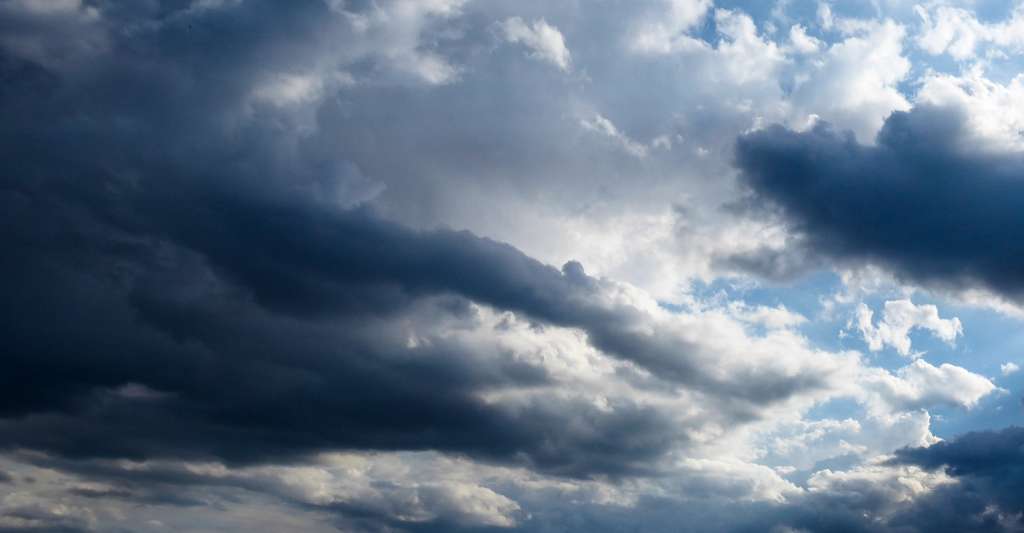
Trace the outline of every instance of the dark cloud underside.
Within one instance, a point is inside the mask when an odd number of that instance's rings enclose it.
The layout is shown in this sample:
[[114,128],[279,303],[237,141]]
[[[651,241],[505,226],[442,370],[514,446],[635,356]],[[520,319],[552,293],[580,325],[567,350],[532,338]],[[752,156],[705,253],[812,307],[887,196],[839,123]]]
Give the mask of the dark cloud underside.
[[805,241],[802,245],[808,253],[844,262],[868,262],[885,266],[904,278],[923,284],[959,287],[981,286],[1018,299],[1024,295],[1024,242],[1017,237],[1024,228],[1024,162],[1019,155],[988,154],[968,148],[963,116],[955,110],[919,107],[909,112],[897,112],[888,118],[874,146],[863,145],[823,124],[803,133],[774,127],[739,138],[735,157],[743,179],[758,197],[778,207]]
[[[124,30],[106,33],[103,55],[84,50],[80,67],[51,66],[6,52],[0,53],[0,158],[0,237],[6,250],[0,259],[0,334],[5,340],[4,369],[0,381],[0,445],[81,457],[205,457],[237,462],[290,460],[318,451],[338,449],[437,449],[574,476],[646,472],[682,435],[664,413],[628,401],[611,414],[574,399],[493,406],[479,398],[484,390],[549,384],[545,369],[500,353],[486,353],[439,338],[428,347],[411,348],[398,323],[452,320],[475,324],[471,301],[523,314],[546,324],[585,328],[626,359],[631,337],[611,327],[628,316],[591,303],[599,284],[573,262],[560,272],[507,245],[455,230],[415,231],[358,208],[360,172],[342,157],[315,149],[277,124],[290,119],[270,106],[244,104],[269,72],[313,49],[328,30],[345,39],[345,27],[327,28],[317,21],[332,20],[324,2],[302,2],[284,9],[277,3],[247,2],[236,10],[183,11],[169,6],[110,6],[102,22]],[[686,366],[657,354],[639,362],[671,369],[679,380],[690,379]],[[62,28],[42,25],[59,42]]]

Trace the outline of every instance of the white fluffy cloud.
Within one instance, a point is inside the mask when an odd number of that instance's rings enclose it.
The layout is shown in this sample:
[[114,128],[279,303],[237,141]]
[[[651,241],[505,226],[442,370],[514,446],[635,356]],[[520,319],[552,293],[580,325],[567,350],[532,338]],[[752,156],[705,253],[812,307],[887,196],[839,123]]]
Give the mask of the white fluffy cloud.
[[798,125],[812,114],[832,123],[841,128],[853,130],[860,141],[870,143],[886,117],[894,111],[910,109],[910,104],[897,86],[910,73],[911,63],[904,55],[903,42],[906,36],[906,28],[895,22],[890,20],[854,26],[846,38],[833,44],[819,55],[813,56],[807,71],[797,71],[795,82],[796,86],[791,97],[793,106],[799,114],[794,119]]
[[822,45],[821,41],[807,34],[804,26],[798,24],[791,27],[789,37],[791,45],[795,52],[802,54],[810,54],[818,52]]
[[892,374],[874,369],[865,373],[861,379],[865,389],[878,395],[875,399],[889,409],[908,411],[933,406],[944,405],[969,409],[975,407],[981,399],[995,391],[997,387],[987,378],[955,365],[944,363],[936,367],[920,359],[918,359]]
[[693,46],[693,41],[685,32],[697,24],[705,15],[712,5],[711,0],[661,0],[659,4],[634,28],[631,45],[634,50],[647,53],[669,53],[676,50]]
[[520,43],[527,47],[536,58],[549,62],[562,70],[568,70],[571,60],[571,55],[559,30],[542,19],[529,23],[525,22],[519,17],[513,17],[506,20],[501,24],[501,28],[507,41],[513,43]]
[[883,513],[888,513],[899,509],[899,504],[927,494],[939,486],[956,482],[943,472],[929,472],[916,467],[899,467],[887,466],[881,461],[877,461],[872,464],[866,464],[847,471],[836,472],[828,469],[815,473],[809,481],[810,490],[835,496],[877,499],[886,503]]
[[908,299],[885,301],[881,320],[876,326],[873,322],[873,313],[864,303],[857,307],[856,325],[871,351],[880,351],[886,346],[890,346],[903,356],[911,356],[911,340],[909,336],[910,330],[918,328],[928,330],[939,339],[951,345],[955,343],[957,337],[963,334],[963,328],[959,318],[944,319],[940,318],[937,307],[931,304],[915,305]]
[[925,76],[916,96],[918,102],[936,106],[948,106],[962,110],[967,121],[967,127],[974,138],[970,140],[973,149],[983,150],[1016,151],[1024,148],[1024,111],[1017,103],[1024,99],[1024,76],[1018,74],[1004,84],[993,81],[986,77],[984,69],[979,63],[959,74],[953,74],[932,72]]
[[980,21],[972,11],[963,8],[946,5],[939,5],[930,9],[920,6],[914,7],[922,20],[922,27],[917,39],[918,45],[927,52],[934,55],[947,53],[956,60],[969,60],[977,57],[979,47],[990,44],[997,48],[992,51],[997,54],[1018,53],[1024,46],[1024,7],[1017,6],[1007,20],[995,23],[987,23]]

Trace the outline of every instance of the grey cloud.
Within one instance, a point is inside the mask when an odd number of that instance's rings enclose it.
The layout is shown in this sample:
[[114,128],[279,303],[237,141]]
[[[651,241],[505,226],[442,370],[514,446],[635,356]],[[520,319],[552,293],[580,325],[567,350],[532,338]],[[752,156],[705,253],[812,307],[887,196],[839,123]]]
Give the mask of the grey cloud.
[[[231,507],[247,509],[255,498],[270,498],[288,512],[303,516],[311,526],[318,523],[333,524],[340,530],[365,532],[386,531],[508,531],[508,524],[488,524],[488,519],[524,519],[514,503],[499,494],[480,487],[473,488],[484,492],[483,500],[475,500],[479,495],[444,482],[426,479],[411,479],[399,484],[385,479],[373,479],[369,485],[346,489],[344,472],[335,474],[344,487],[336,494],[328,492],[322,500],[318,494],[304,492],[302,483],[294,484],[295,475],[266,470],[222,471],[175,462],[126,465],[120,461],[98,460],[72,460],[35,454],[19,456],[21,460],[36,467],[59,471],[72,486],[61,494],[85,507],[95,502],[120,502],[128,506],[146,506],[186,512]],[[315,478],[306,486],[316,488]]]
[[[204,490],[240,491],[239,508],[281,489],[230,475],[218,479],[178,470],[126,474],[102,468],[104,459],[221,460],[228,465],[293,464],[325,450],[430,450],[572,478],[621,480],[630,476],[658,477],[673,452],[686,447],[690,427],[680,414],[627,398],[610,398],[604,407],[572,394],[536,394],[522,400],[489,402],[482,397],[492,390],[536,391],[560,386],[546,369],[492,347],[467,346],[438,333],[480,325],[472,303],[515,312],[544,327],[579,328],[594,347],[641,370],[619,370],[635,386],[670,395],[686,388],[730,426],[759,418],[765,407],[825,385],[826,375],[750,369],[723,377],[697,364],[714,358],[669,328],[649,327],[644,312],[604,300],[615,284],[587,274],[577,261],[556,269],[507,244],[464,231],[435,229],[444,212],[468,203],[502,225],[492,190],[531,203],[549,194],[576,212],[611,199],[663,201],[666,188],[678,192],[674,154],[642,161],[618,156],[579,132],[577,117],[563,113],[579,94],[613,110],[630,101],[636,113],[608,116],[627,134],[645,143],[675,126],[678,95],[718,94],[683,77],[666,80],[660,69],[679,67],[671,57],[616,64],[604,44],[620,41],[631,21],[625,1],[587,17],[587,28],[571,23],[571,7],[519,4],[489,12],[474,2],[459,17],[425,16],[404,23],[399,35],[377,28],[358,36],[355,22],[395,3],[347,2],[348,16],[332,16],[328,2],[275,2],[255,0],[206,8],[186,2],[94,2],[99,19],[71,11],[52,19],[6,8],[0,14],[0,136],[0,293],[0,332],[5,344],[0,382],[0,447],[47,453],[49,468],[111,483],[115,488],[75,487],[68,494],[85,501],[124,501],[144,506],[207,508]],[[634,77],[655,82],[601,85],[537,66],[481,28],[515,14],[529,20],[544,15],[564,33],[576,64],[598,79]],[[636,510],[595,505],[582,512],[563,499],[564,508],[540,511],[520,529],[596,531],[680,525],[676,504],[644,501]],[[341,529],[473,530],[456,511],[416,525],[396,519],[387,505],[305,509],[338,516]],[[294,110],[253,93],[294,74],[325,84],[311,105]],[[788,510],[801,527],[840,530],[860,515],[839,505]],[[734,111],[723,120],[716,110],[688,114],[680,127],[721,132],[746,128],[747,115]],[[457,67],[460,83],[424,80],[415,63],[429,56]],[[775,507],[741,506],[713,512],[755,524]],[[700,505],[686,508],[704,513],[694,529],[722,530]],[[12,509],[29,519],[49,519],[39,508]],[[431,341],[410,347],[407,326]],[[443,508],[445,494],[425,492],[421,496]],[[42,530],[82,526],[53,519]],[[715,179],[692,187],[726,188]],[[25,47],[25,35],[46,45]],[[671,88],[651,96],[652,85]]]
[[[600,303],[607,282],[588,276],[577,262],[553,269],[508,245],[457,230],[417,230],[384,220],[369,207],[352,208],[352,184],[366,179],[347,158],[362,141],[354,136],[339,100],[328,100],[316,119],[322,135],[294,136],[293,116],[265,105],[248,110],[238,104],[273,70],[323,43],[299,40],[301,35],[325,36],[326,4],[311,1],[285,10],[275,3],[246,2],[229,8],[194,11],[112,5],[103,19],[134,30],[109,32],[109,50],[78,70],[52,70],[18,54],[5,53],[0,155],[9,162],[0,178],[5,255],[0,264],[5,292],[3,333],[8,341],[0,439],[5,447],[31,447],[78,457],[214,456],[237,462],[291,458],[328,448],[441,449],[501,461],[518,461],[549,472],[571,475],[649,473],[659,458],[686,438],[671,414],[625,400],[610,414],[576,399],[511,406],[485,405],[477,395],[488,387],[544,385],[544,370],[506,359],[484,362],[457,346],[439,345],[423,354],[411,351],[392,324],[420,312],[458,315],[468,299],[554,325],[583,329],[594,346],[676,385],[691,388],[720,403],[725,416],[737,422],[756,418],[762,406],[821,385],[825,376],[751,371],[726,378],[713,377],[693,363],[695,348],[669,332],[639,333],[645,317],[633,307]],[[127,398],[116,390],[133,382],[158,391],[156,398]],[[450,297],[453,307],[415,307],[427,297]],[[569,418],[579,421],[579,432],[564,431]],[[327,139],[340,139],[340,154],[329,149]]]
[[782,282],[794,280],[805,274],[823,266],[823,260],[801,244],[791,244],[788,248],[779,249],[766,247],[761,247],[750,252],[726,254],[715,258],[716,265],[724,269],[754,274],[765,279]]
[[1024,202],[1024,183],[1020,179],[1024,163],[1019,155],[987,153],[968,147],[963,118],[957,110],[919,107],[909,112],[893,112],[879,133],[876,146],[865,146],[823,124],[803,134],[775,126],[738,139],[735,160],[744,180],[758,198],[781,210],[803,242],[806,252],[841,262],[868,262],[884,266],[911,282],[950,287],[981,286],[1018,299],[1024,294],[1021,259],[1024,255],[1020,239],[1015,239]]
[[[75,457],[218,457],[234,462],[291,460],[326,448],[437,449],[573,476],[646,473],[685,436],[669,414],[625,400],[610,414],[580,400],[533,401],[520,405],[486,405],[477,395],[492,387],[549,385],[544,370],[500,355],[478,354],[438,338],[432,347],[411,351],[396,324],[428,314],[466,318],[467,299],[525,314],[549,324],[583,328],[611,353],[667,373],[674,381],[699,381],[675,346],[644,348],[644,340],[622,328],[636,320],[629,310],[595,305],[601,284],[572,262],[559,272],[508,245],[452,230],[418,231],[382,219],[368,208],[344,209],[352,180],[362,179],[347,160],[290,136],[287,114],[259,106],[243,121],[238,104],[268,73],[319,44],[297,39],[302,35],[322,36],[327,4],[311,2],[284,9],[273,3],[248,2],[204,11],[112,4],[103,10],[103,23],[129,31],[109,31],[109,49],[77,70],[57,70],[7,48],[0,106],[8,119],[0,129],[5,170],[0,176],[3,258],[5,364],[0,442],[4,448],[27,447]],[[148,387],[154,394],[140,397],[120,393],[130,383]]]
[[[612,532],[639,528],[647,530],[673,529],[690,532],[806,531],[815,532],[1006,532],[1020,530],[1021,431],[1018,427],[971,434],[926,448],[899,450],[891,465],[914,465],[930,470],[943,469],[957,480],[952,484],[940,484],[909,499],[895,499],[885,486],[886,481],[869,477],[847,479],[829,489],[790,495],[785,503],[701,499],[697,494],[641,497],[634,505],[624,506],[590,503],[577,492],[553,488],[519,489],[492,479],[496,489],[520,503],[515,526],[502,530],[531,532],[570,531]],[[274,495],[297,511],[333,516],[341,529],[357,531],[487,531],[492,529],[460,522],[456,507],[426,520],[412,522],[393,509],[407,496],[407,489],[389,486],[381,480],[376,487],[391,500],[350,500],[339,503],[316,504],[291,496],[291,490],[275,476],[232,473],[210,474],[172,464],[131,469],[117,462],[38,457],[31,460],[40,467],[51,468],[113,486],[115,491],[132,494],[128,501],[148,502],[154,505],[183,505],[174,498],[197,496],[210,504],[212,495],[224,490],[218,498],[230,498],[231,490]],[[447,496],[430,494],[430,488],[419,495],[426,501]],[[240,496],[236,505],[245,505],[246,498]]]
[[[944,441],[925,448],[908,448],[897,451],[894,463],[917,465],[931,470],[940,469],[961,481],[960,493],[984,504],[998,504],[1003,511],[1019,517],[1024,508],[1024,428],[1009,427],[1001,430],[971,432],[948,441]],[[1018,526],[1024,526],[1018,519]]]

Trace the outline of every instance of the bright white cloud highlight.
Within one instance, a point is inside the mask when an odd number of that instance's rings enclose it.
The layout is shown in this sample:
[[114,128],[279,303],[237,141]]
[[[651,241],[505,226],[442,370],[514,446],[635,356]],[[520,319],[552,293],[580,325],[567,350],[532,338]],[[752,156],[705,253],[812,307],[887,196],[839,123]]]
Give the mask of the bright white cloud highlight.
[[1024,149],[1024,107],[1018,104],[1024,100],[1024,76],[1017,75],[1004,84],[995,82],[986,77],[984,69],[978,64],[957,75],[933,72],[925,76],[916,98],[918,102],[935,106],[959,108],[963,111],[973,148],[988,151],[995,150],[1010,151]]
[[806,123],[807,117],[813,114],[844,129],[852,129],[861,142],[870,143],[888,115],[897,110],[908,110],[910,105],[897,86],[910,73],[911,63],[904,55],[903,47],[906,31],[903,26],[890,20],[857,25],[850,29],[850,36],[834,44],[815,58],[807,72],[798,73],[792,97],[792,104],[796,112],[793,118],[796,123]]
[[911,356],[911,340],[909,336],[910,331],[917,328],[928,330],[937,338],[951,345],[955,343],[956,338],[963,334],[962,325],[958,317],[947,319],[940,318],[937,307],[930,304],[916,305],[907,299],[885,301],[881,320],[876,327],[873,323],[873,312],[863,303],[857,307],[856,325],[871,351],[880,351],[886,346],[891,346],[902,356]]
[[806,33],[806,28],[801,25],[795,25],[790,28],[790,42],[794,51],[801,54],[810,54],[818,52],[822,44],[819,40],[811,36]]
[[661,5],[642,22],[634,31],[632,42],[632,48],[636,51],[647,53],[663,54],[672,52],[693,45],[692,41],[685,33],[699,22],[705,15],[713,3],[709,0],[664,0]]
[[1009,19],[1002,22],[989,24],[979,21],[975,14],[965,9],[946,5],[941,5],[930,9],[917,5],[915,9],[922,21],[922,28],[917,40],[918,46],[930,54],[937,55],[945,53],[958,60],[964,61],[978,58],[978,48],[985,44],[990,44],[996,47],[995,54],[1018,53],[1024,46],[1024,6],[1018,6],[1013,12]]
[[623,133],[607,118],[599,114],[595,114],[593,117],[580,120],[580,124],[584,129],[601,134],[611,139],[630,155],[640,158],[646,157],[648,153],[648,147],[632,139]]
[[967,408],[973,408],[984,397],[996,389],[995,385],[986,378],[955,365],[944,363],[937,367],[919,359],[899,370],[896,375],[903,381],[891,388],[892,398],[905,402],[907,409],[914,405],[949,405]]
[[504,37],[509,43],[519,43],[530,49],[532,56],[552,64],[563,70],[569,70],[571,55],[565,44],[563,36],[559,30],[542,19],[536,20],[531,25],[519,17],[513,17],[504,21],[501,25]]

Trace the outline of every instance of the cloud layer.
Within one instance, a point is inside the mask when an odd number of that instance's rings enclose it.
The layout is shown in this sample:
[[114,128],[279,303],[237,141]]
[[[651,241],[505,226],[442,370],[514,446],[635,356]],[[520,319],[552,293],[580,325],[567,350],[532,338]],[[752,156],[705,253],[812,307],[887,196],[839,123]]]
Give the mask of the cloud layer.
[[[984,419],[1006,396],[1014,378],[1009,346],[994,366],[959,356],[974,347],[972,311],[905,286],[892,295],[856,287],[854,270],[869,264],[910,283],[1020,298],[1019,251],[1012,238],[1020,195],[1010,118],[968,112],[1011,98],[1016,86],[991,83],[980,66],[962,75],[919,72],[916,53],[964,55],[977,48],[941,36],[953,11],[925,19],[897,5],[880,17],[829,5],[736,5],[693,0],[611,1],[598,10],[583,3],[378,0],[209,0],[152,2],[0,0],[0,320],[0,531],[658,531],[872,531],[1011,530],[1018,525],[1012,430],[943,441],[946,421]],[[1005,43],[1004,26],[971,25],[990,47]],[[1008,472],[981,463],[966,448],[992,451]],[[905,86],[921,80],[916,98]]]

